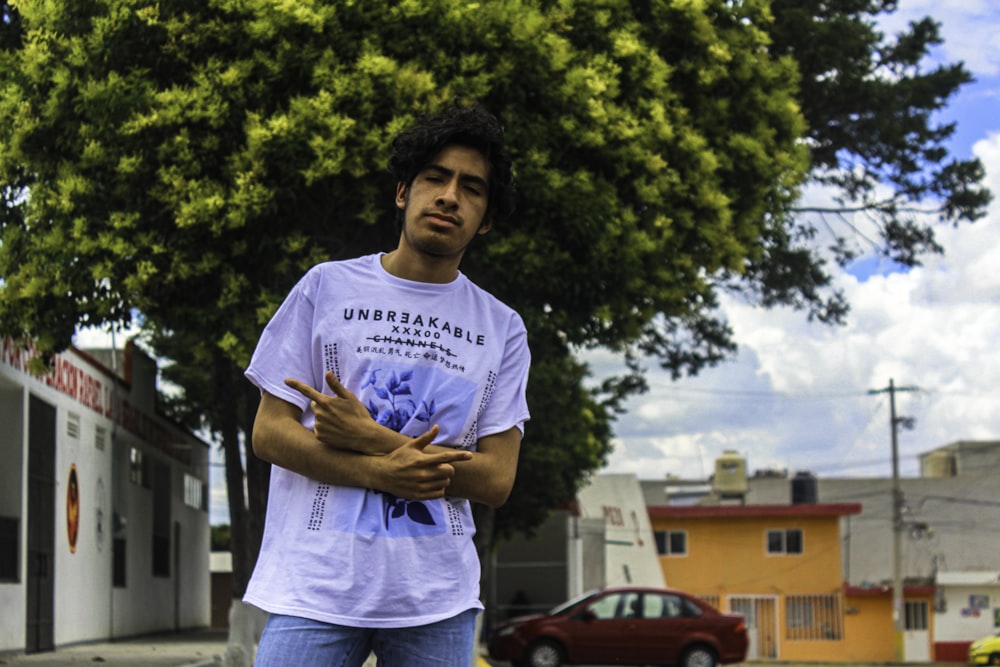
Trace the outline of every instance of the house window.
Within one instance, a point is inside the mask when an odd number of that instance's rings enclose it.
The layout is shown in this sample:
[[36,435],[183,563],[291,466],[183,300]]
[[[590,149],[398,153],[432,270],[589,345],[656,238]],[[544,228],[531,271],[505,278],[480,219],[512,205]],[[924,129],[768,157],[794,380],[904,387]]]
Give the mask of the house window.
[[95,430],[95,445],[96,449],[103,451],[105,450],[107,437],[107,429],[101,426],[97,426]]
[[905,601],[905,630],[910,631],[926,631],[928,628],[928,603],[925,601]]
[[787,595],[786,600],[786,638],[790,640],[843,640],[841,603],[839,595],[821,594],[819,595]]
[[784,529],[782,530],[768,530],[766,537],[768,554],[803,554],[803,537],[801,529]]
[[129,478],[132,483],[145,488],[151,488],[151,476],[149,470],[149,463],[141,450],[136,447],[131,447],[129,459]]
[[187,506],[197,509],[207,509],[207,504],[205,501],[205,485],[197,478],[187,473],[184,473],[184,501]]
[[686,531],[654,531],[654,536],[658,555],[665,556],[683,556],[687,555],[687,548]]
[[67,435],[72,438],[77,439],[80,437],[81,423],[79,414],[71,412],[67,414]]

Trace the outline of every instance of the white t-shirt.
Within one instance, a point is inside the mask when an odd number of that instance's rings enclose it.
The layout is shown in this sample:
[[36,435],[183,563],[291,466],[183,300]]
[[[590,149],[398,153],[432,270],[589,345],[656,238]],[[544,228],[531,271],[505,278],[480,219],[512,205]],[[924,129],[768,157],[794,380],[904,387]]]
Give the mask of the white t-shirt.
[[[323,376],[328,369],[367,406],[374,419],[413,438],[437,424],[441,427],[435,444],[475,450],[478,438],[522,426],[529,417],[524,393],[530,361],[523,322],[517,313],[461,275],[449,284],[418,283],[391,276],[381,265],[381,254],[324,264],[313,267],[293,289],[263,332],[245,375],[262,390],[302,408],[302,424],[311,430],[314,420],[307,398],[283,384],[284,378],[296,378],[330,395]],[[452,497],[431,501],[409,501],[376,491],[321,483],[273,465],[262,549],[244,600],[267,611],[351,626],[370,627],[409,627],[435,622],[481,606],[479,599],[479,562],[472,538],[475,532],[469,500]]]

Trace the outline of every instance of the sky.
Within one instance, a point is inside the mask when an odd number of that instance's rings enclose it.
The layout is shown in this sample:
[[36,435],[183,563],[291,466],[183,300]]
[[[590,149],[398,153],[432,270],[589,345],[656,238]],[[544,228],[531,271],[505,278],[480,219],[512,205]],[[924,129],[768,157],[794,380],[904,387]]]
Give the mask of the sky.
[[[892,469],[888,384],[895,383],[897,416],[914,418],[914,428],[898,432],[899,468],[903,476],[918,475],[918,455],[959,440],[1000,440],[1000,214],[1000,202],[993,203],[987,216],[973,224],[936,229],[945,255],[924,257],[923,266],[903,273],[870,257],[835,275],[835,286],[843,290],[852,308],[845,327],[809,323],[804,313],[783,309],[765,311],[725,297],[721,307],[733,330],[740,350],[734,358],[693,378],[674,382],[651,361],[647,365],[650,391],[631,400],[615,425],[614,448],[604,472],[634,474],[641,479],[707,479],[723,451],[734,450],[746,458],[748,470],[807,471],[821,477],[889,477]],[[941,22],[944,43],[933,55],[941,62],[963,61],[976,80],[952,99],[940,120],[959,123],[950,151],[958,158],[979,157],[987,169],[987,185],[1000,198],[1000,41],[1000,3],[990,0],[900,0],[900,10],[881,21],[886,34],[894,33],[927,14]],[[228,523],[222,452],[213,447],[210,469],[210,523]],[[620,371],[620,363],[606,354],[587,355],[597,378]],[[102,334],[90,331],[77,337],[77,347],[100,346]],[[823,192],[809,192],[812,202],[823,200]]]
[[[870,256],[834,276],[836,287],[843,290],[851,306],[846,327],[809,323],[805,314],[787,309],[763,310],[731,298],[722,298],[722,310],[735,332],[739,350],[735,358],[692,379],[674,381],[652,361],[646,364],[651,391],[631,400],[615,426],[614,450],[604,471],[635,474],[641,479],[706,479],[714,472],[715,459],[729,449],[746,458],[748,470],[808,471],[820,477],[889,477],[892,471],[889,383],[894,382],[897,417],[913,417],[913,428],[898,430],[899,471],[903,477],[919,475],[919,454],[959,440],[1000,440],[1000,221],[1000,202],[993,202],[986,218],[954,228],[942,225],[935,230],[944,255],[923,257],[923,266],[904,272]],[[958,158],[978,157],[987,169],[987,185],[1000,198],[1000,4],[992,0],[901,0],[898,12],[880,23],[887,35],[928,14],[940,22],[944,42],[932,55],[941,62],[963,61],[976,80],[962,89],[941,115],[941,121],[959,123],[949,150]],[[610,357],[587,356],[598,376],[620,368]],[[823,192],[808,192],[805,196],[822,200]]]

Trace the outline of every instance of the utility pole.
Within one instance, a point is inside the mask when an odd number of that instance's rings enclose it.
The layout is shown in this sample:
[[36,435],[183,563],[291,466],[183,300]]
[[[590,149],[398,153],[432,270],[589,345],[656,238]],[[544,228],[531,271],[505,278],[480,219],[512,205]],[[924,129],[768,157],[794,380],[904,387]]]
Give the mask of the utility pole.
[[904,637],[905,627],[903,610],[904,606],[902,562],[902,542],[903,522],[902,518],[903,496],[900,485],[898,445],[898,428],[901,424],[908,429],[912,429],[914,421],[912,417],[896,417],[895,396],[896,392],[916,391],[917,387],[896,387],[890,378],[888,387],[877,390],[869,390],[869,394],[889,393],[890,403],[890,420],[892,459],[892,512],[893,534],[893,601],[894,643],[896,662],[905,661],[904,650]]

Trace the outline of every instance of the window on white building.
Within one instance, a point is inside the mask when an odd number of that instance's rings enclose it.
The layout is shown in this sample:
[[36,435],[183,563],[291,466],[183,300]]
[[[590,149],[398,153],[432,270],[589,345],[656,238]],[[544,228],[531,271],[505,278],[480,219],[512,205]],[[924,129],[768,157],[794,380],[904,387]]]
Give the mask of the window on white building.
[[905,630],[912,631],[924,631],[928,629],[928,603],[925,601],[905,601]]
[[81,428],[80,419],[80,415],[76,413],[71,412],[67,414],[67,434],[69,437],[78,439],[80,436]]
[[207,505],[205,495],[205,486],[201,480],[187,473],[184,473],[184,501],[187,506],[197,509],[206,509]]

